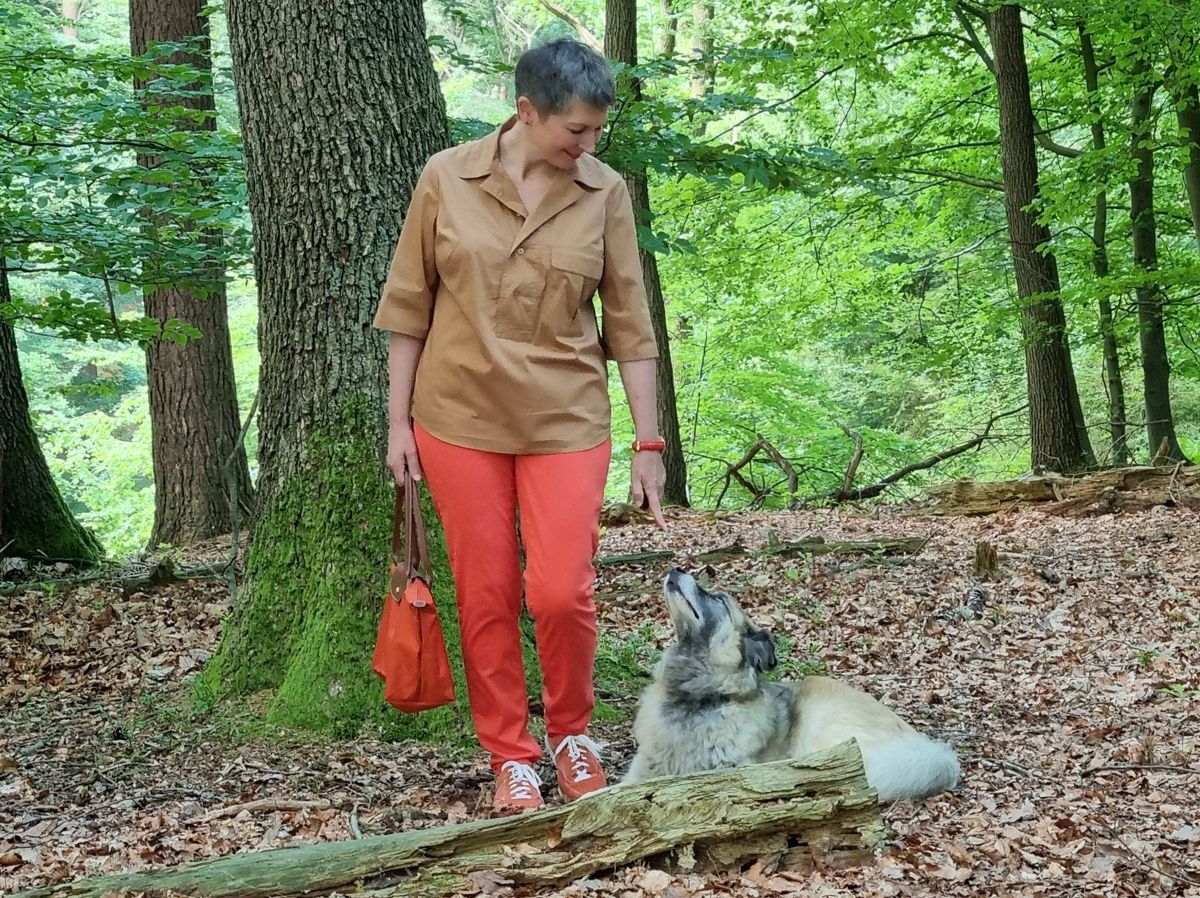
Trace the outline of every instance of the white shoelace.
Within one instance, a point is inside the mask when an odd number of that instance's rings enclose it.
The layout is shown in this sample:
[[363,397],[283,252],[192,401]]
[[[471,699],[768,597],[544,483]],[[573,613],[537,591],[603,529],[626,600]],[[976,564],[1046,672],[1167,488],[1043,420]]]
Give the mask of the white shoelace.
[[574,782],[582,782],[592,778],[587,759],[583,752],[585,748],[591,751],[598,760],[600,756],[600,747],[587,736],[582,734],[564,737],[554,751],[555,758],[565,747],[571,761]]
[[516,761],[505,761],[500,770],[509,774],[511,784],[510,793],[513,798],[524,800],[532,798],[541,785],[541,780],[532,766]]

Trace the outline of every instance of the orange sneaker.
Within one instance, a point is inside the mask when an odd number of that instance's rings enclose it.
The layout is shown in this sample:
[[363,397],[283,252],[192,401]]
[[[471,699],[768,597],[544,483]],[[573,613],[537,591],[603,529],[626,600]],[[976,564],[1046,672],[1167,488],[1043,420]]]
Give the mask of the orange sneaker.
[[599,746],[587,736],[582,734],[563,737],[558,740],[548,740],[554,760],[559,788],[565,798],[572,801],[607,787],[607,780],[601,764]]
[[500,815],[509,815],[544,808],[544,801],[540,790],[541,780],[533,767],[521,761],[505,761],[497,775],[497,782],[493,805],[494,812]]

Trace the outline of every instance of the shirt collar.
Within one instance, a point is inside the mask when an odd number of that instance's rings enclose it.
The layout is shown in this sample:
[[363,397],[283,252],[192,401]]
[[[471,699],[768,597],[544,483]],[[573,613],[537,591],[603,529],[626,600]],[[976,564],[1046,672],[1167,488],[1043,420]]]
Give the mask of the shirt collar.
[[[515,114],[490,134],[471,143],[466,149],[460,170],[460,176],[466,179],[471,179],[485,177],[495,171],[499,171],[499,146],[500,136],[517,122]],[[577,162],[575,170],[572,175],[574,180],[584,186],[592,188],[599,188],[603,186],[604,180],[601,163],[589,154],[584,154]]]

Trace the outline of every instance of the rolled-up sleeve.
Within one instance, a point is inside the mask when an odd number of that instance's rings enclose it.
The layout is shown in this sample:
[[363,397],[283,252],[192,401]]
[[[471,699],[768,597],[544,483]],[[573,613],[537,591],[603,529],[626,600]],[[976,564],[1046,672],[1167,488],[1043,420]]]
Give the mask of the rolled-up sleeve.
[[435,251],[436,226],[439,203],[437,176],[433,165],[427,164],[418,179],[391,263],[373,325],[379,329],[406,334],[421,339],[427,335],[432,318],[434,299],[439,285]]
[[658,358],[658,351],[650,317],[643,279],[631,199],[624,181],[620,179],[609,192],[604,229],[604,271],[599,285],[602,313],[603,340],[608,358],[619,362]]

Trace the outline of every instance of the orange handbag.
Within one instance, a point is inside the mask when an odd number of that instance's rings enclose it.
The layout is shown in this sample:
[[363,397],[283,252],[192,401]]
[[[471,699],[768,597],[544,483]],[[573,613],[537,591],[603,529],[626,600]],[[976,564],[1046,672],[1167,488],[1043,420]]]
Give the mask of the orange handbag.
[[[417,489],[407,472],[403,486],[397,484],[391,551],[392,560],[389,587],[379,627],[372,667],[385,681],[384,699],[403,712],[418,712],[454,702],[455,692],[442,630],[431,590],[431,574],[426,535]],[[400,557],[401,526],[404,530],[404,558]]]

